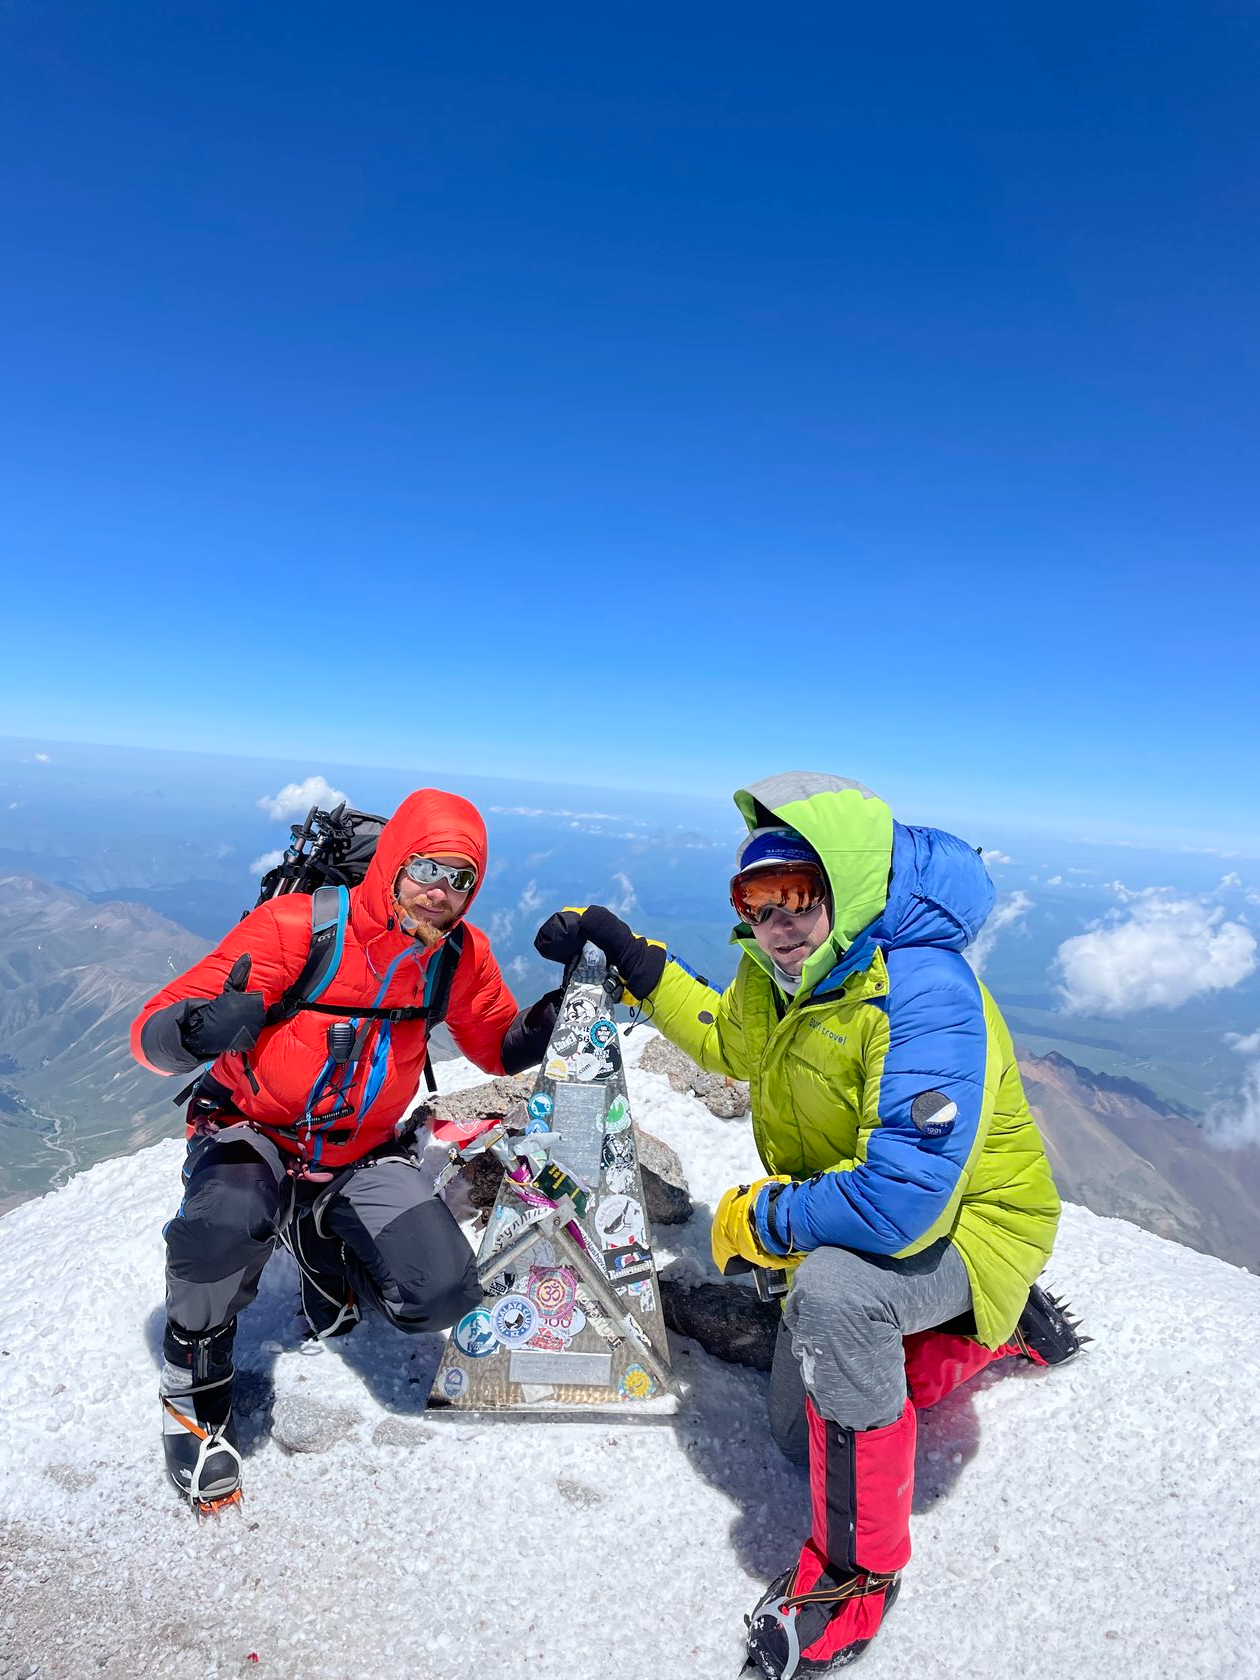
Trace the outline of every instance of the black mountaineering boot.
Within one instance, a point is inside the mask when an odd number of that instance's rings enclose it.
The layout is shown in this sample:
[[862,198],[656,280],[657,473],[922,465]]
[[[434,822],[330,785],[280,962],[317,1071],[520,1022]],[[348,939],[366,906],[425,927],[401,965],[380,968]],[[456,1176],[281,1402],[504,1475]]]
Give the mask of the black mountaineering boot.
[[193,1335],[168,1322],[163,1341],[164,1363],[160,1383],[166,1468],[175,1487],[201,1515],[211,1513],[240,1499],[241,1464],[231,1413],[233,1378],[232,1349],[236,1320],[221,1329]]
[[1036,1364],[1043,1366],[1055,1366],[1067,1363],[1092,1339],[1079,1334],[1079,1321],[1073,1318],[1066,1305],[1034,1283],[1017,1324],[1013,1340],[1023,1354]]

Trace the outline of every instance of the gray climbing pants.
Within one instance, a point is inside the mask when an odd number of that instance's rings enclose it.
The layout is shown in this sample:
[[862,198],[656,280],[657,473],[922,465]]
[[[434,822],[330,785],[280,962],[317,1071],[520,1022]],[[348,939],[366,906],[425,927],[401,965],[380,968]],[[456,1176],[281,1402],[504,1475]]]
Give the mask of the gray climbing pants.
[[960,1255],[946,1237],[911,1257],[896,1259],[834,1247],[819,1247],[797,1267],[784,1307],[771,1375],[770,1424],[776,1442],[788,1457],[802,1463],[806,1456],[805,1396],[807,1392],[821,1416],[843,1427],[862,1430],[884,1427],[901,1416],[907,1396],[902,1337],[944,1324],[971,1310],[970,1280]]
[[187,1333],[198,1334],[224,1326],[255,1298],[264,1265],[283,1236],[302,1273],[302,1306],[317,1334],[337,1320],[342,1302],[366,1301],[402,1331],[421,1332],[448,1328],[482,1300],[472,1251],[445,1204],[434,1195],[413,1159],[401,1149],[378,1154],[341,1171],[328,1185],[293,1179],[275,1142],[250,1126],[236,1125],[192,1141],[183,1170],[185,1193],[178,1215],[166,1225],[168,1319]]

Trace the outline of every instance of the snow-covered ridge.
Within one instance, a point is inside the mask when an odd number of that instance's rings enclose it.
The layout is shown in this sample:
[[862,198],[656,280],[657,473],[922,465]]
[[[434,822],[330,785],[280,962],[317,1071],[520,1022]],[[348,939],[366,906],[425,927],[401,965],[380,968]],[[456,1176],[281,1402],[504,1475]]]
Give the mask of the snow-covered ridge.
[[[156,1361],[162,1321],[162,1225],[178,1205],[182,1144],[171,1142],[99,1166],[0,1220],[0,1588],[0,1675],[38,1665],[38,1680],[254,1675],[297,1680],[419,1680],[467,1676],[682,1680],[735,1673],[743,1618],[765,1580],[793,1556],[808,1516],[805,1474],[781,1460],[765,1429],[765,1376],[717,1362],[675,1337],[674,1360],[691,1390],[682,1415],[666,1424],[491,1422],[422,1416],[439,1340],[409,1341],[375,1320],[313,1358],[300,1353],[296,1284],[287,1255],[276,1255],[237,1339],[247,1484],[243,1515],[197,1525],[164,1484],[158,1436]],[[1001,1366],[921,1418],[914,1556],[898,1608],[863,1663],[863,1676],[1209,1677],[1253,1674],[1260,1613],[1260,1453],[1254,1425],[1260,1382],[1260,1279],[1133,1228],[1068,1207],[1050,1273],[1097,1339],[1089,1355],[1057,1373]],[[757,1170],[750,1133],[632,1065],[628,1080],[636,1118],[679,1150],[698,1204]],[[268,1427],[273,1406],[326,1418],[334,1443],[321,1452],[286,1454]],[[657,1233],[660,1260],[711,1277],[704,1206],[688,1226]],[[481,1080],[465,1063],[438,1069],[447,1089]],[[632,1064],[648,1035],[637,1031],[625,1045]]]

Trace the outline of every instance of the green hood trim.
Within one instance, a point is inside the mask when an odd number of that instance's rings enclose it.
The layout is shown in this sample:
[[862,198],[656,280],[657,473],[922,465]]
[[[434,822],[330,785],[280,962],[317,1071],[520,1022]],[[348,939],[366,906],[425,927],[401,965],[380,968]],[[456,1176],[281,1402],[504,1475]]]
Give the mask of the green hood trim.
[[[799,997],[805,997],[865,928],[878,918],[886,906],[893,845],[893,819],[888,805],[857,781],[818,773],[798,771],[780,774],[736,791],[734,800],[750,831],[772,819],[798,831],[820,856],[831,889],[834,920],[831,938],[805,963]],[[738,942],[769,973],[773,964],[749,934]]]

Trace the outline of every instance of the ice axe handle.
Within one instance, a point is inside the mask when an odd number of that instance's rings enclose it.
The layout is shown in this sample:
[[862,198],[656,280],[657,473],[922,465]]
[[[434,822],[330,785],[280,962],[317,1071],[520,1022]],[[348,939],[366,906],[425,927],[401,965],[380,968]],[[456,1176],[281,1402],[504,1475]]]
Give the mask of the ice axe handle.
[[733,1256],[723,1268],[723,1276],[738,1276],[753,1272],[756,1291],[760,1300],[764,1302],[771,1302],[785,1297],[789,1291],[788,1274],[785,1268],[771,1268],[759,1267],[741,1256]]

